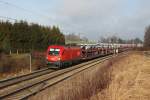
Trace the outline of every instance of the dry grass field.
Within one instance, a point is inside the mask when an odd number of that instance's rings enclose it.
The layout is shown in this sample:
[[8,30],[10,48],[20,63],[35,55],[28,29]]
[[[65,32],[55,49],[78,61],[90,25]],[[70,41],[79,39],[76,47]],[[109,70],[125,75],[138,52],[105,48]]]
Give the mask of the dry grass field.
[[112,80],[108,88],[104,89],[90,98],[90,100],[150,100],[150,55],[149,55],[142,53],[133,53],[127,57],[124,58],[119,61],[114,63],[112,67],[113,68],[112,73]]
[[150,56],[146,55],[145,54],[141,52],[137,53],[130,53],[126,56],[122,57],[118,57],[113,59],[109,61],[107,61],[97,66],[78,74],[77,75],[62,82],[50,88],[48,88],[35,95],[28,99],[31,100],[150,100]]

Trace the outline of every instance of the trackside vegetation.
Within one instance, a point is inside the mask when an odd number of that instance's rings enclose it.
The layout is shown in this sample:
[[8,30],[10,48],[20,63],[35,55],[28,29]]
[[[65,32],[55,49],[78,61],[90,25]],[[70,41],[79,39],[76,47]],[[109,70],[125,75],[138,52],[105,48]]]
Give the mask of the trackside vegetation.
[[54,26],[51,27],[39,25],[39,24],[32,23],[28,23],[25,21],[16,21],[15,23],[0,21],[0,49],[6,52],[10,51],[11,50],[19,50],[20,52],[24,51],[37,50],[44,50],[46,49],[48,45],[55,44],[61,44],[61,45],[65,44],[65,38],[63,34],[58,27]]

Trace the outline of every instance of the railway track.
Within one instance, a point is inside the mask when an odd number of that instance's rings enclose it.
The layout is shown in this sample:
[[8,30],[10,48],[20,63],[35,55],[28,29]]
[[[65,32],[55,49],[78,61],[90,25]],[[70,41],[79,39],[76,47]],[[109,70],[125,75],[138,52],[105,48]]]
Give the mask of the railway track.
[[2,80],[0,80],[0,89],[7,87],[11,85],[16,84],[20,82],[32,79],[45,74],[53,72],[55,70],[53,70],[47,68],[37,71],[27,74],[15,77]]
[[[26,79],[30,76],[25,76],[26,78],[22,78],[22,76],[18,82],[15,83],[10,80],[12,79],[8,80],[9,83],[10,81],[9,86],[7,82],[8,81],[4,81],[3,83],[7,84],[7,85],[1,85],[0,96],[0,100],[12,100],[14,99],[21,100],[29,97],[48,87],[52,86],[70,77],[82,71],[87,69],[100,63],[113,57],[112,56],[111,54],[110,56],[99,58],[92,60],[88,62],[82,63],[66,69],[60,70],[53,72],[42,75],[35,76],[35,73],[32,77],[32,74],[30,74],[32,78],[30,78]],[[0,84],[2,84],[1,81]],[[24,80],[27,79],[26,81]],[[21,81],[22,80],[24,81]]]

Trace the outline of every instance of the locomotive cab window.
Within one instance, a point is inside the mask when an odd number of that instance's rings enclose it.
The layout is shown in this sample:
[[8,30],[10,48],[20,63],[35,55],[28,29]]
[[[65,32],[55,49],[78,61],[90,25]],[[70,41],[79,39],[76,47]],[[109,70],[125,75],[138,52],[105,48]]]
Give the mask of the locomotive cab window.
[[50,48],[49,55],[59,55],[60,49],[58,49]]

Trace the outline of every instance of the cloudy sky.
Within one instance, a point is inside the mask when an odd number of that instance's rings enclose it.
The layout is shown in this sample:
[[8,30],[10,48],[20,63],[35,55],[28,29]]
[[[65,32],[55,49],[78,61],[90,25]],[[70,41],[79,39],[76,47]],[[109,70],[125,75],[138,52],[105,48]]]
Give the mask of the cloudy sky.
[[0,0],[0,19],[6,20],[7,19],[3,17],[13,18],[9,20],[13,21],[12,19],[23,20],[25,20],[29,22],[33,22],[38,23],[44,25],[56,25],[60,27],[61,31],[62,31],[66,34],[71,33],[76,33],[89,38],[89,39],[96,40],[101,36],[107,36],[116,35],[120,37],[122,37],[126,39],[130,39],[136,37],[143,39],[145,29],[149,24],[150,26],[150,0]]

